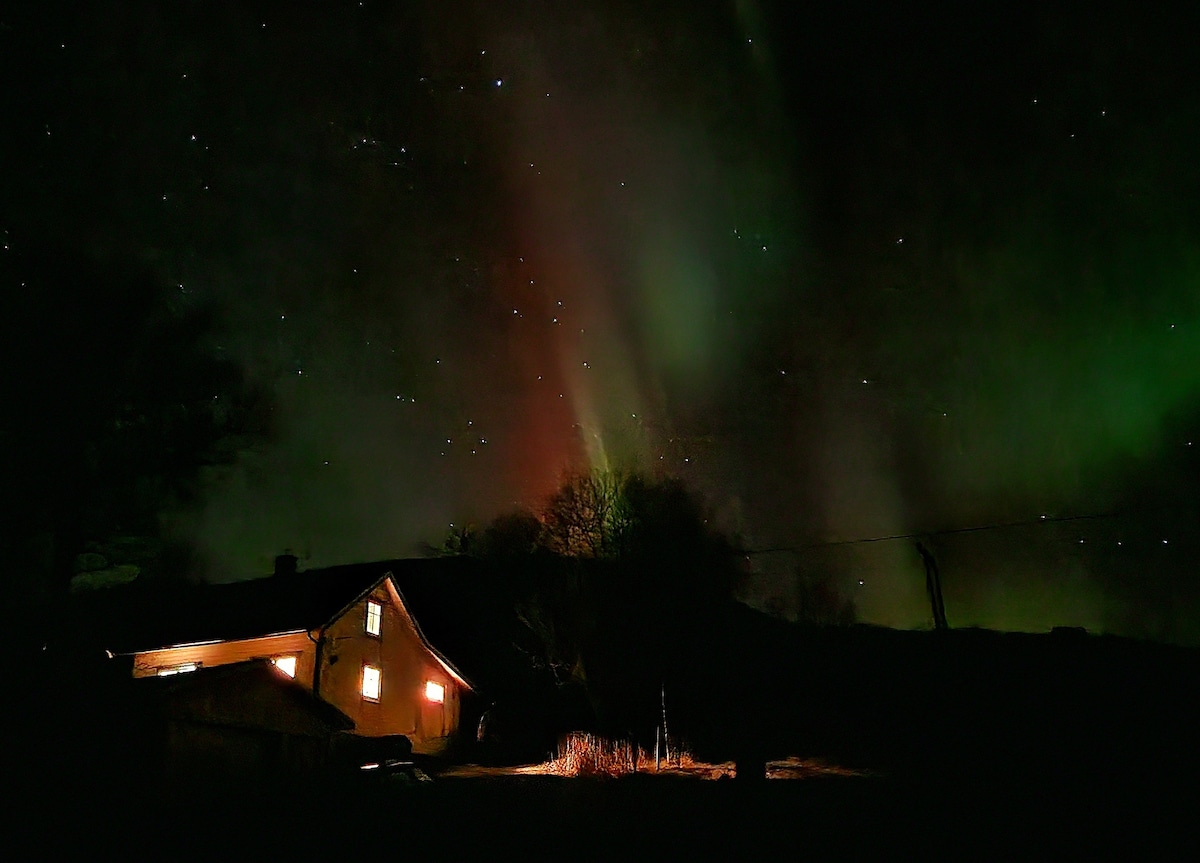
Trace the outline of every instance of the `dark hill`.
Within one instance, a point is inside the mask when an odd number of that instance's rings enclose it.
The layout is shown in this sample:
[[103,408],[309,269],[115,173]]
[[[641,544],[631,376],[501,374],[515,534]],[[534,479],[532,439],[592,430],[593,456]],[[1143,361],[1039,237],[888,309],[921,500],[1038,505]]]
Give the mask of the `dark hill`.
[[936,632],[902,631],[866,626],[821,629],[803,628],[773,619],[741,606],[730,613],[726,627],[679,687],[676,699],[696,753],[707,758],[819,756],[896,773],[916,775],[1000,775],[1032,770],[1046,776],[1084,775],[1182,779],[1200,767],[1191,695],[1200,677],[1200,651],[1073,630],[1031,635],[971,629]]

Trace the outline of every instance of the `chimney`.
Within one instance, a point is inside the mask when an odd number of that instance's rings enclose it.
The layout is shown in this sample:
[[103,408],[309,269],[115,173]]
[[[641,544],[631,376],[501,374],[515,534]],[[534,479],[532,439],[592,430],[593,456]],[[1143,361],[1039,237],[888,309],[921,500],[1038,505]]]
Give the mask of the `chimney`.
[[297,571],[298,558],[288,550],[281,554],[276,556],[274,562],[274,577],[295,575]]

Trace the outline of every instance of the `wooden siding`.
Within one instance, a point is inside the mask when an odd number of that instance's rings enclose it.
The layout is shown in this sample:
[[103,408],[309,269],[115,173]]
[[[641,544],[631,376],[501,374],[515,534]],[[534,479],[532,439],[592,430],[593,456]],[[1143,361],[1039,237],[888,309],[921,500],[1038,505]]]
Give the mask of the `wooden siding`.
[[[321,697],[338,707],[355,721],[357,733],[368,736],[404,734],[412,741],[414,750],[420,753],[435,753],[444,746],[446,737],[456,730],[459,716],[460,687],[438,660],[423,644],[411,617],[384,583],[331,625],[327,631],[320,687]],[[368,701],[361,694],[362,670],[367,664],[381,669],[381,688],[379,701]],[[365,628],[367,599],[382,605],[381,635],[377,637],[367,634]],[[445,687],[445,703],[434,705],[425,698],[425,683],[431,680]]]
[[252,639],[182,646],[138,653],[135,657],[133,673],[135,677],[153,676],[163,670],[191,663],[204,667],[209,667],[256,659],[292,655],[297,656],[296,680],[307,683],[310,690],[316,646],[305,632]]

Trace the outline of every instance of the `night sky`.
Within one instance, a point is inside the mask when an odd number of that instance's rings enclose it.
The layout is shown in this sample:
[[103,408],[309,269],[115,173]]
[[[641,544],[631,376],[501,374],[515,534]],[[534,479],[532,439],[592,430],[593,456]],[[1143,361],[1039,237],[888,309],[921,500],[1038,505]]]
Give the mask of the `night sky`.
[[424,2],[223,3],[182,2],[32,3],[0,10],[0,224],[7,256],[37,239],[97,262],[144,270],[177,315],[201,308],[213,321],[204,349],[234,364],[270,397],[270,433],[201,476],[199,497],[162,514],[167,531],[201,549],[202,574],[216,581],[266,572],[274,554],[291,547],[309,567],[416,554],[448,529],[540,501],[569,471],[609,467],[679,475],[707,498],[719,523],[756,551],[753,600],[790,604],[790,571],[832,572],[868,621],[908,627],[928,624],[923,571],[912,540],[846,541],[933,533],[951,625],[1043,630],[1057,623],[1176,641],[1200,642],[1200,162],[1198,21],[1156,14],[1152,4],[1025,4]]

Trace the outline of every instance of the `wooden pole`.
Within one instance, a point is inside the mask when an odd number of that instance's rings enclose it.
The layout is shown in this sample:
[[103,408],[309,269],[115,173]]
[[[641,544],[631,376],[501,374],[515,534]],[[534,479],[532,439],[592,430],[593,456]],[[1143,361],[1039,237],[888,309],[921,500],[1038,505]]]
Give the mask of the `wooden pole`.
[[939,573],[936,560],[926,546],[918,541],[917,546],[918,552],[922,559],[926,572],[926,586],[931,605],[934,626],[935,630],[941,631],[949,629],[946,617]]

